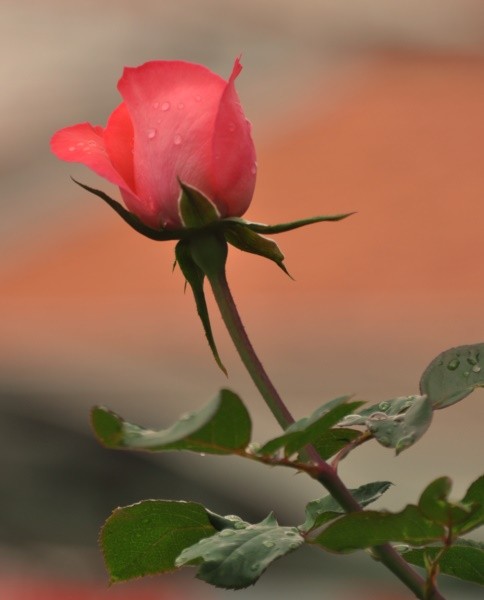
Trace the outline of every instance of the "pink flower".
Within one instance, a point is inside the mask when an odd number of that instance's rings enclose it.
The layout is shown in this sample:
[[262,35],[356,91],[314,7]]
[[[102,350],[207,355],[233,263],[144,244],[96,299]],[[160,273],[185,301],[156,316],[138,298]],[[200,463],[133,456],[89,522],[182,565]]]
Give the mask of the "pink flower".
[[178,205],[181,190],[177,179],[198,190],[215,204],[221,217],[241,216],[250,205],[255,185],[256,164],[250,124],[245,117],[233,82],[243,68],[237,58],[228,82],[201,65],[180,61],[152,61],[135,68],[125,68],[118,85],[123,101],[112,113],[105,128],[84,123],[61,129],[51,139],[51,149],[58,158],[71,162],[80,162],[119,187],[127,208],[151,228],[178,228],[182,226]]

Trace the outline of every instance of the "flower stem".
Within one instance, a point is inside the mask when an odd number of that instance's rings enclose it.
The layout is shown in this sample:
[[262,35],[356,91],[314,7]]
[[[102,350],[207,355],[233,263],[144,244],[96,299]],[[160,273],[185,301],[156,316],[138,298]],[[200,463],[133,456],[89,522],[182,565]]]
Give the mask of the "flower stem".
[[[270,379],[256,354],[244,328],[228,285],[225,273],[225,267],[227,256],[227,245],[224,239],[211,235],[201,235],[190,240],[190,252],[195,262],[209,280],[224,322],[243,363],[275,418],[284,430],[293,423],[294,419]],[[389,543],[372,547],[372,554],[400,579],[419,599],[424,600],[446,600],[435,588],[430,599],[426,591],[426,582],[395,550]],[[362,511],[362,508],[342,481],[333,467],[320,457],[314,447],[308,446],[305,450],[316,470],[314,478],[321,483],[347,513]]]
[[[216,269],[206,273],[224,322],[243,363],[260,393],[281,427],[285,429],[294,422],[294,419],[271,381],[254,350],[245,330],[229,288],[224,269]],[[423,600],[426,598],[426,582],[394,549],[390,544],[383,544],[372,548],[372,554],[400,579],[417,597]],[[320,457],[313,447],[308,447],[307,451],[309,458],[318,466],[318,474],[317,479],[347,512],[361,511],[362,508],[339,477],[335,469]],[[444,600],[446,599],[435,589],[431,600]]]

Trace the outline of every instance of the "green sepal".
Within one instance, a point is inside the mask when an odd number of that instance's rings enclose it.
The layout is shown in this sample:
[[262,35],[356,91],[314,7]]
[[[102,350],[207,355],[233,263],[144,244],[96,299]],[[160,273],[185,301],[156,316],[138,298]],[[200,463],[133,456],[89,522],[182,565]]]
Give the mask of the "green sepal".
[[275,242],[258,234],[245,225],[234,223],[229,224],[225,220],[224,231],[225,239],[233,246],[243,251],[255,254],[271,260],[277,264],[287,275],[291,277],[284,264],[284,256]]
[[208,343],[217,364],[226,376],[227,371],[221,360],[216,346],[211,327],[207,305],[204,292],[204,284],[205,274],[202,269],[198,266],[192,257],[190,246],[190,242],[181,240],[175,247],[175,252],[176,260],[186,280],[189,284],[192,290],[196,304],[198,314],[201,320]]
[[91,422],[96,435],[102,444],[110,448],[138,450],[157,452],[182,450],[202,453],[219,454],[232,454],[243,449],[249,444],[251,436],[251,421],[247,410],[239,397],[228,389],[222,389],[215,399],[196,412],[188,413],[183,416],[169,428],[162,430],[147,429],[128,422],[115,413],[101,407],[93,408],[91,415]]
[[241,218],[231,218],[225,219],[225,222],[231,222],[243,225],[254,232],[265,234],[276,234],[285,232],[300,228],[309,225],[321,222],[336,222],[344,219],[354,214],[354,212],[339,214],[333,215],[317,216],[280,224],[273,225],[269,225],[261,223],[248,221]]
[[175,562],[178,555],[186,548],[191,546],[207,536],[212,536],[216,531],[210,522],[206,510],[202,505],[190,502],[159,500],[147,500],[136,504],[115,509],[102,528],[100,535],[100,543],[111,583],[172,571],[177,568]]
[[297,549],[304,543],[304,539],[295,527],[280,527],[272,514],[260,523],[242,528],[228,528],[185,549],[176,560],[176,566],[199,565],[197,577],[217,587],[228,589],[238,589],[245,588],[255,583],[267,568],[277,559]]
[[183,230],[173,230],[155,229],[146,225],[134,214],[125,209],[120,203],[110,197],[102,191],[83,184],[71,177],[74,182],[84,189],[100,198],[105,202],[132,228],[139,233],[150,239],[157,241],[163,241],[174,240],[186,237],[187,232]]
[[220,213],[213,203],[199,191],[185,184],[179,180],[179,184],[181,189],[181,193],[179,201],[179,212],[181,220],[186,228],[202,228],[220,220]]
[[[328,495],[320,499],[309,502],[306,506],[305,512],[306,514],[306,520],[299,528],[302,532],[307,532],[320,526],[346,512],[332,496]],[[393,485],[391,482],[381,481],[365,484],[356,489],[349,490],[354,498],[364,507],[377,500]]]
[[403,553],[403,558],[411,564],[425,568],[428,561],[432,562],[438,559],[439,570],[441,573],[474,583],[484,585],[484,543],[465,539],[460,539],[455,541],[451,547],[446,548],[441,544],[429,546],[425,548],[415,549],[411,549]]
[[476,388],[484,386],[484,343],[469,345],[463,345],[449,349],[441,353],[428,365],[421,378],[420,385],[421,393],[427,395],[430,399],[434,409],[441,409],[456,403],[466,397]]

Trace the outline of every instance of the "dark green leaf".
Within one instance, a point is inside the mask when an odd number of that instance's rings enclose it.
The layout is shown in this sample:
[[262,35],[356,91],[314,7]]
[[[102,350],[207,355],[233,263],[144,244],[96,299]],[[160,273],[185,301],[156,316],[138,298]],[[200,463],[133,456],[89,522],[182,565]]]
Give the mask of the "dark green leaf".
[[[304,532],[314,529],[344,513],[344,510],[332,496],[328,495],[320,499],[308,503],[306,507],[306,519],[304,523],[300,528]],[[366,506],[380,498],[382,494],[386,492],[393,483],[385,482],[374,482],[362,485],[359,488],[350,490],[351,494],[362,506]]]
[[231,223],[229,227],[227,224],[224,228],[224,234],[228,243],[241,250],[247,252],[262,256],[271,260],[277,264],[285,273],[289,275],[284,264],[284,256],[275,242],[256,233],[246,226],[234,223]]
[[215,586],[230,589],[240,589],[255,583],[272,562],[290,552],[294,551],[304,543],[304,539],[295,527],[279,527],[273,517],[269,517],[260,523],[243,529],[225,529],[213,536],[185,549],[176,560],[176,566],[193,565],[200,565],[197,573],[197,577]]
[[111,582],[123,581],[148,575],[162,573],[176,569],[175,560],[182,550],[215,533],[215,530],[209,522],[205,509],[201,505],[189,502],[162,501],[148,500],[129,506],[116,509],[108,519],[101,530],[100,541]]
[[135,215],[127,210],[118,202],[111,198],[104,192],[83,184],[72,178],[75,183],[87,191],[100,198],[105,202],[129,225],[137,232],[152,240],[161,241],[174,240],[182,238],[185,234],[184,230],[174,230],[154,229],[146,225]]
[[360,432],[352,429],[342,428],[333,428],[325,431],[315,440],[312,443],[319,455],[325,460],[329,459],[355,439],[360,435]]
[[182,192],[179,203],[180,215],[184,226],[188,228],[197,228],[204,227],[220,219],[220,215],[214,204],[207,198],[197,190],[179,181]]
[[453,529],[460,524],[467,521],[475,511],[474,505],[467,505],[460,503],[451,503],[448,499],[452,483],[449,477],[441,477],[429,484],[422,494],[419,501],[418,506],[424,516],[437,523],[441,523]]
[[289,456],[301,449],[305,446],[316,441],[328,430],[342,419],[347,414],[353,411],[363,403],[357,402],[347,403],[351,396],[342,396],[331,401],[320,407],[308,417],[305,417],[297,421],[287,428],[284,434],[267,442],[258,452],[258,454],[265,455],[271,455],[281,448],[285,448],[285,454]]
[[443,526],[436,524],[425,518],[416,506],[409,505],[399,513],[392,513],[384,511],[365,511],[349,514],[341,517],[332,523],[313,541],[329,550],[337,552],[348,552],[390,542],[401,542],[413,545],[421,545],[441,539],[445,533]]
[[186,415],[169,428],[164,430],[151,430],[127,422],[114,413],[103,408],[94,408],[92,412],[92,422],[96,435],[106,447],[156,451],[185,450],[204,453],[219,454],[230,454],[246,447],[250,440],[251,432],[251,422],[247,410],[238,396],[227,389],[220,391],[215,399],[198,411]]
[[258,233],[269,234],[275,234],[289,231],[308,225],[326,221],[333,222],[342,220],[350,216],[355,213],[351,212],[349,213],[325,216],[318,216],[275,225],[268,225],[260,223],[252,222],[237,218],[229,219],[225,220],[243,224],[253,231]]
[[430,425],[433,413],[430,401],[426,396],[419,396],[412,404],[405,413],[394,416],[388,416],[382,413],[374,413],[367,419],[366,424],[368,428],[380,444],[386,447],[395,448],[397,454],[408,448],[421,438]]
[[468,532],[484,524],[484,474],[471,484],[466,493],[461,503],[466,506],[474,506],[475,508],[464,522],[459,523],[457,529],[460,534]]
[[475,388],[484,386],[484,343],[470,345],[465,345],[452,348],[441,353],[432,361],[423,373],[420,383],[421,393],[427,395],[435,409],[445,408],[461,400],[471,393]]
[[180,241],[176,246],[175,250],[176,260],[181,269],[186,281],[190,284],[194,297],[196,303],[197,311],[202,323],[206,337],[215,360],[220,369],[227,375],[227,372],[221,360],[217,350],[211,327],[209,315],[204,292],[204,283],[205,275],[201,268],[196,264],[191,255],[190,247],[186,242]]
[[[460,579],[484,585],[484,544],[462,539],[456,541],[453,545],[445,551],[439,561],[440,571],[444,574],[456,577]],[[415,549],[405,552],[403,556],[407,562],[425,568],[425,554],[433,561],[443,549],[442,545],[419,549]]]

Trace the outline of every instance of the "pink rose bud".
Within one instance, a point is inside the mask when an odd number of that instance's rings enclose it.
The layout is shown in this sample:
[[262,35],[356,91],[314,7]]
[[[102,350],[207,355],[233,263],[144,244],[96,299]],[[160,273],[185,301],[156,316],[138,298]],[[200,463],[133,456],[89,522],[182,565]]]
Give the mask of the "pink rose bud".
[[51,140],[51,149],[58,158],[66,161],[83,163],[99,175],[119,187],[127,208],[151,228],[178,228],[182,226],[178,205],[181,192],[179,181],[196,189],[214,203],[222,218],[243,215],[250,203],[254,192],[256,168],[254,145],[251,136],[251,127],[244,115],[235,87],[234,82],[242,67],[238,58],[227,82],[204,66],[181,61],[152,61],[135,68],[125,68],[118,85],[123,101],[112,113],[105,128],[84,123],[65,128],[57,132]]

